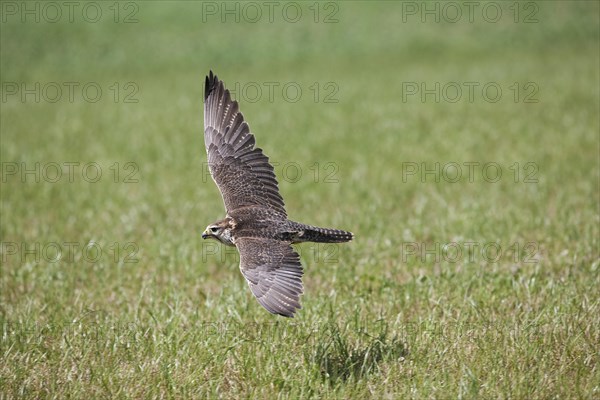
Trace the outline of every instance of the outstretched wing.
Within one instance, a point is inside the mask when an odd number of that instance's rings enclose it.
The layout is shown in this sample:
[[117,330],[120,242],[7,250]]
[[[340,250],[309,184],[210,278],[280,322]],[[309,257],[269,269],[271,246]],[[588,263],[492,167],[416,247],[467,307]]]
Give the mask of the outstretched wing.
[[276,211],[286,216],[284,202],[278,190],[278,185],[272,166],[260,148],[255,148],[255,140],[239,109],[237,102],[231,99],[229,90],[225,89],[223,83],[211,71],[205,82],[204,126],[205,130],[205,145],[207,150],[209,170],[222,195],[227,213],[241,207],[255,205],[263,206]]
[[296,310],[301,308],[300,301],[300,296],[303,292],[302,277],[303,271],[299,256],[289,244],[268,238],[237,238],[236,245],[240,254],[240,268],[253,293],[261,305],[270,312],[292,318]]

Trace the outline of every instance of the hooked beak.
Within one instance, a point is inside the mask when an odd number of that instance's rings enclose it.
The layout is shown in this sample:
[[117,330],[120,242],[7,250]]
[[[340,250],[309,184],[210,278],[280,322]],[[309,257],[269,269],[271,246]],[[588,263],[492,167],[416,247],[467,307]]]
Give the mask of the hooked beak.
[[209,236],[206,231],[204,231],[201,236],[203,240],[204,239],[207,239]]

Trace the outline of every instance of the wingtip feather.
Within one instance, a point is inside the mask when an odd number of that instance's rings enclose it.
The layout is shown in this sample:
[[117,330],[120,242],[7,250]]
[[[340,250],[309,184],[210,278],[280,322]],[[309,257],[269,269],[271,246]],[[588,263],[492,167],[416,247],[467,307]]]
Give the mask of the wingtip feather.
[[205,81],[205,89],[204,100],[206,101],[210,94],[214,91],[217,86],[219,82],[219,80],[216,74],[215,73],[214,75],[212,70],[210,70],[209,75],[206,76]]

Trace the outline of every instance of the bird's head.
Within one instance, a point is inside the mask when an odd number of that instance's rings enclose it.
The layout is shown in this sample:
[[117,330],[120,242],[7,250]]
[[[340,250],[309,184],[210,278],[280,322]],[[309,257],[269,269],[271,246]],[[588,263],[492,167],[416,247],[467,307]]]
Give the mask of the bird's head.
[[227,245],[234,245],[232,240],[231,231],[232,227],[233,229],[232,223],[230,218],[226,218],[226,219],[216,222],[207,226],[207,227],[202,234],[202,238],[205,239],[212,238],[218,240],[223,243]]

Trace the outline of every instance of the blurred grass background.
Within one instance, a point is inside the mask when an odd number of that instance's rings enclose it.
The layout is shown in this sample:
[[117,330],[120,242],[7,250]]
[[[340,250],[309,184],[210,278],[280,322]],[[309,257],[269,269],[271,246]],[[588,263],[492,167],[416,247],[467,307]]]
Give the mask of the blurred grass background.
[[[84,397],[390,397],[435,397],[594,398],[600,390],[597,345],[600,341],[599,284],[599,6],[597,2],[482,2],[469,23],[466,6],[459,2],[463,15],[455,24],[443,15],[444,3],[436,3],[441,13],[422,17],[425,3],[403,2],[294,3],[303,13],[298,22],[289,23],[281,12],[289,3],[276,3],[271,24],[265,4],[258,2],[263,17],[254,23],[246,2],[97,2],[103,17],[91,24],[78,12],[89,3],[79,3],[70,23],[65,10],[57,23],[45,21],[54,15],[39,2],[2,2],[1,47],[1,219],[2,263],[0,309],[2,321],[0,391],[2,398]],[[290,218],[308,223],[352,230],[357,240],[337,248],[302,245],[306,291],[301,312],[291,321],[267,314],[252,297],[237,267],[237,255],[201,241],[203,227],[225,214],[219,193],[204,171],[202,95],[205,76],[211,68],[230,88],[277,82],[272,102],[264,91],[257,101],[235,94],[258,143],[275,163]],[[497,183],[486,182],[477,169],[474,182],[435,182],[401,174],[406,163],[433,163],[496,162],[504,171]],[[504,253],[497,263],[476,254],[472,263],[465,253],[456,263],[420,255],[407,257],[407,243],[429,248],[453,242],[499,243]],[[474,101],[439,99],[405,95],[406,84],[477,82]],[[73,183],[64,177],[56,183],[8,174],[6,168],[78,162]],[[73,103],[64,94],[56,103],[11,93],[13,83],[34,89],[36,84],[77,82]],[[72,260],[49,261],[48,243],[78,243]],[[101,99],[94,103],[84,100],[80,88],[91,81],[103,88]],[[498,102],[486,102],[479,89],[492,81],[504,90]],[[97,164],[104,175],[94,184],[82,178],[81,165]],[[298,102],[286,101],[280,89],[290,81],[303,89]],[[303,173],[299,179],[282,179],[283,166],[293,161]],[[498,22],[489,22],[480,11],[486,6],[503,10]],[[87,261],[82,250],[92,245],[104,250],[98,261]],[[524,183],[526,162],[535,164],[537,183]],[[535,84],[535,103],[524,102],[528,82]],[[41,16],[19,14],[23,7],[36,8]],[[516,81],[522,90],[516,102],[510,88]],[[336,89],[333,103],[323,101],[332,86]],[[240,12],[228,16],[221,22],[225,6]],[[519,163],[520,177],[514,182],[513,163]],[[317,102],[310,87],[316,83],[320,90]],[[42,256],[22,254],[23,245]],[[133,250],[137,264],[124,262]],[[135,183],[122,183],[133,170]],[[334,170],[333,184],[324,179]]]

